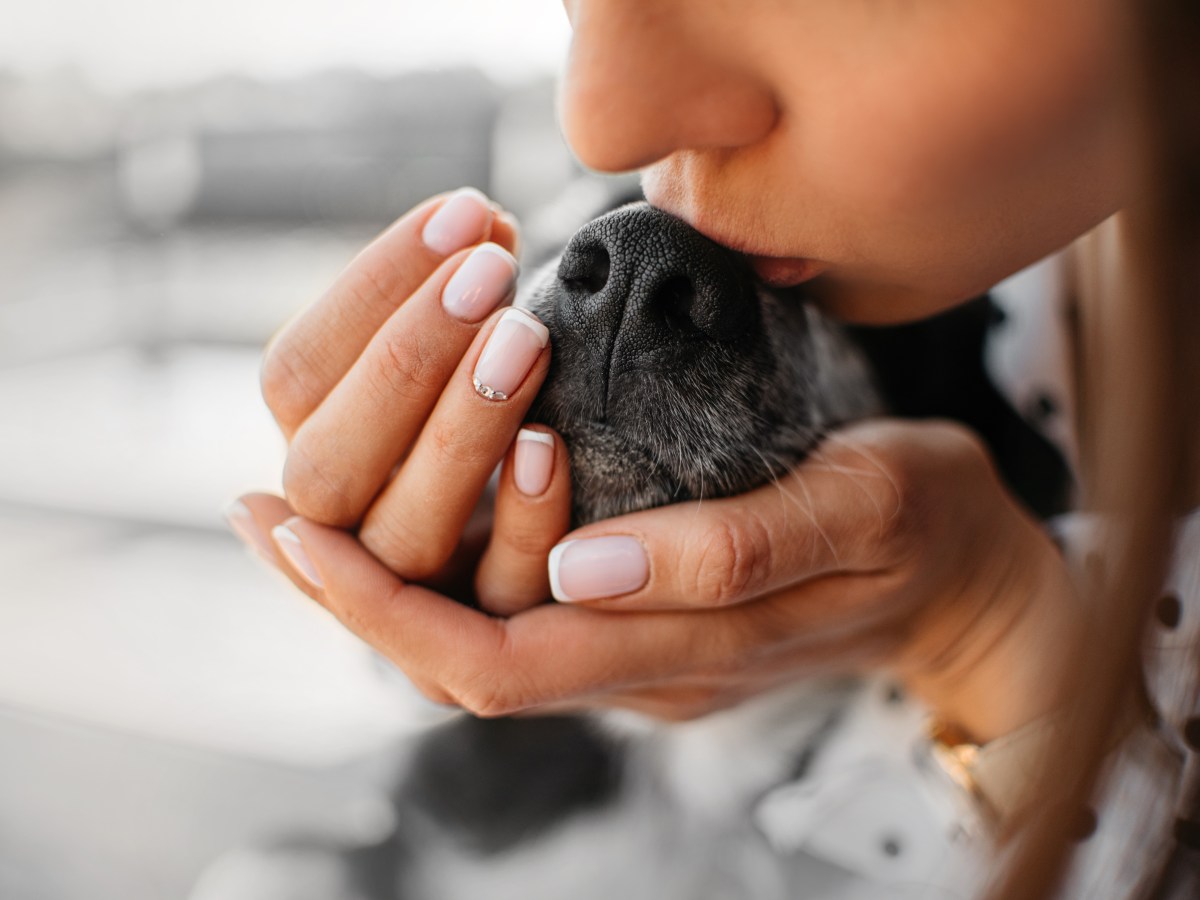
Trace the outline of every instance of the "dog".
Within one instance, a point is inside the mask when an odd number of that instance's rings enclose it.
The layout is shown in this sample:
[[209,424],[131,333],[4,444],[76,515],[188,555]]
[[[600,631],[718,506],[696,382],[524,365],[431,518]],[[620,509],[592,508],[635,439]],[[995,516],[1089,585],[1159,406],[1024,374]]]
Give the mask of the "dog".
[[[887,411],[919,415],[952,415],[977,430],[998,454],[998,468],[1030,506],[1045,514],[1063,505],[1067,487],[1066,463],[1003,402],[982,371],[982,342],[991,314],[985,298],[928,323],[896,329],[848,329],[830,322],[805,300],[803,288],[775,289],[760,283],[744,259],[646,203],[632,203],[587,222],[523,288],[517,303],[537,313],[552,334],[552,366],[529,417],[560,432],[571,455],[574,525],[661,505],[737,494],[771,481],[806,458],[836,426]],[[408,755],[392,799],[397,828],[372,846],[336,848],[296,840],[254,850],[231,881],[213,877],[194,899],[379,900],[497,898],[765,898],[816,895],[833,876],[816,861],[780,856],[754,827],[748,812],[768,788],[800,777],[816,763],[862,683],[839,678],[789,686],[698,721],[667,725],[620,715],[477,719],[463,715],[421,737]],[[960,353],[954,378],[928,377],[931,341]],[[287,870],[310,872],[303,879],[278,878]]]
[[[832,428],[883,410],[865,359],[846,336],[798,297],[762,286],[744,259],[700,234],[680,220],[641,202],[621,207],[582,226],[555,260],[540,271],[518,301],[547,324],[554,349],[550,371],[529,415],[562,435],[571,460],[573,525],[672,503],[734,495],[770,481],[805,458]],[[628,843],[633,830],[646,829],[638,841],[598,857],[599,871],[588,879],[601,898],[618,892],[651,898],[713,896],[721,876],[730,897],[745,897],[748,874],[730,880],[730,871],[754,868],[725,857],[733,846],[752,856],[753,841],[734,837],[745,821],[741,807],[760,785],[792,774],[845,698],[849,683],[825,681],[781,691],[697,723],[664,726],[627,715],[486,720],[464,718],[428,738],[416,754],[396,797],[416,846],[457,847],[457,857],[432,868],[414,896],[497,896],[496,863],[523,869],[513,896],[539,896],[534,885],[545,884],[546,896],[585,896],[579,884],[550,881],[533,873],[555,855],[581,870],[579,830],[593,849],[607,837]],[[668,866],[627,865],[630,884],[614,884],[609,858],[639,859],[633,848],[646,842],[660,844],[659,861],[674,860]],[[721,846],[719,872],[695,866],[695,846]],[[693,836],[667,850],[663,836],[680,840],[686,822]]]
[[862,355],[810,305],[758,285],[745,260],[665,213],[640,202],[620,208],[585,225],[571,239],[550,274],[544,272],[521,302],[545,321],[553,340],[551,368],[530,417],[557,429],[571,454],[575,525],[668,503],[740,494],[795,466],[836,425],[883,410]]

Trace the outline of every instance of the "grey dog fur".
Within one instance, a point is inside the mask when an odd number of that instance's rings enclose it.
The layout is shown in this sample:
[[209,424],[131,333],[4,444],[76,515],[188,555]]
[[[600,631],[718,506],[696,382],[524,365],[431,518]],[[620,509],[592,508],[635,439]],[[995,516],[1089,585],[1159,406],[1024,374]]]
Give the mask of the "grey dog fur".
[[[806,456],[831,427],[880,412],[881,406],[864,361],[837,327],[791,293],[771,290],[758,283],[738,257],[671,217],[642,203],[625,206],[589,223],[575,235],[559,260],[544,269],[520,302],[543,320],[552,334],[552,368],[530,417],[560,431],[570,451],[573,481],[574,521],[578,524],[674,502],[739,494],[782,474]],[[606,277],[573,274],[579,258],[598,253],[597,246],[607,250]],[[664,324],[654,305],[673,302],[676,321]],[[595,307],[571,321],[571,304]],[[692,295],[679,300],[667,282]],[[735,296],[704,296],[718,290]]]

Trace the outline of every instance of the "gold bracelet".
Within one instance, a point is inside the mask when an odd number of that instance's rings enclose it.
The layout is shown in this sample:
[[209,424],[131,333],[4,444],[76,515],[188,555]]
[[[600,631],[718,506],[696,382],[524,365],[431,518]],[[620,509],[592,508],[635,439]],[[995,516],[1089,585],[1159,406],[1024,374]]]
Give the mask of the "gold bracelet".
[[1061,713],[1051,713],[983,745],[970,741],[963,730],[951,724],[934,719],[928,725],[929,750],[934,761],[958,788],[971,797],[987,822],[994,828],[1001,828],[1011,823],[1036,800],[1031,791],[1030,770],[1058,744],[1066,721]]
[[[972,799],[988,824],[995,828],[1003,828],[1011,824],[1035,803],[1046,799],[1033,795],[1034,780],[1029,777],[1030,772],[1038,770],[1040,762],[1061,748],[1068,721],[1066,713],[1060,711],[1048,714],[983,745],[972,742],[963,729],[934,718],[927,725],[930,755],[945,775]],[[1143,719],[1145,711],[1138,703],[1123,705],[1123,720],[1113,732],[1107,749],[1110,753]]]

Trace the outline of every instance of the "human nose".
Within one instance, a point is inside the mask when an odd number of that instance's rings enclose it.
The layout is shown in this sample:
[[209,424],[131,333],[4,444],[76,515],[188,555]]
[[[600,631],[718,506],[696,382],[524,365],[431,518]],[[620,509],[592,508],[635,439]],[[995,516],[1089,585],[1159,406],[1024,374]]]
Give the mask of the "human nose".
[[583,165],[604,172],[626,171],[649,165],[679,150],[732,149],[752,145],[773,130],[779,111],[769,86],[737,54],[728,26],[737,24],[703,13],[703,5],[657,0],[577,0],[569,6],[574,34],[567,69],[559,94],[560,117],[565,137]]

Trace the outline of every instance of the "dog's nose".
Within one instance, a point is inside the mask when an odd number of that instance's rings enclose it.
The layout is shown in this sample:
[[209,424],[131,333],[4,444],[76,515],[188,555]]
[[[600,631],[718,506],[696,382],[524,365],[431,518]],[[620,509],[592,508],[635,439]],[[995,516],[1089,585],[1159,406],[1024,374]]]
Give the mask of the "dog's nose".
[[558,270],[561,294],[557,312],[559,329],[604,356],[611,371],[620,371],[689,344],[707,340],[722,343],[736,342],[756,326],[760,317],[752,276],[746,263],[734,253],[708,239],[677,218],[642,203],[624,207],[591,222],[576,233],[564,251]]

